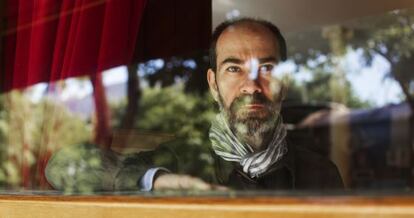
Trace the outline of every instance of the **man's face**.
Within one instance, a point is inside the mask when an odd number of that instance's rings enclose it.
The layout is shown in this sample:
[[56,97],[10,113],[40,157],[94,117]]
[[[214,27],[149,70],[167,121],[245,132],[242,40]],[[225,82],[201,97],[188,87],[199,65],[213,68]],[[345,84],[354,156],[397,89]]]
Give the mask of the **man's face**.
[[217,69],[210,69],[208,73],[208,80],[211,92],[214,97],[226,114],[232,128],[237,132],[241,132],[245,134],[253,134],[258,132],[268,131],[272,126],[279,113],[282,97],[282,84],[273,76],[273,72],[279,60],[278,44],[273,34],[266,28],[258,24],[252,23],[243,23],[227,28],[220,36],[216,45],[217,65]]

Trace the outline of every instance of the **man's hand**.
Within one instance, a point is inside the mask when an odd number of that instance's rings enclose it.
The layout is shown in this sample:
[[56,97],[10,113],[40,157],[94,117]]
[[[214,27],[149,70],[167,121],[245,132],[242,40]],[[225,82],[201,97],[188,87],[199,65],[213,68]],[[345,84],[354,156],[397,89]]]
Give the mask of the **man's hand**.
[[154,182],[153,189],[154,190],[202,190],[206,191],[211,190],[219,190],[223,191],[227,190],[227,188],[223,186],[214,185],[207,183],[202,180],[198,178],[187,175],[176,174],[172,174],[166,173],[167,174],[162,174],[157,177]]

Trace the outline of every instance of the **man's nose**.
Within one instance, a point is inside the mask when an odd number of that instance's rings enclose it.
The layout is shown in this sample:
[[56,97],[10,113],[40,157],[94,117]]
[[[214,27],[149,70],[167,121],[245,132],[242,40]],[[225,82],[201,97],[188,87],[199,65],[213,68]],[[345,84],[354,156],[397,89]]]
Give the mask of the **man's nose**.
[[261,93],[262,91],[261,87],[258,81],[258,79],[249,79],[251,78],[247,79],[246,80],[242,86],[241,88],[241,92],[244,94],[248,94]]

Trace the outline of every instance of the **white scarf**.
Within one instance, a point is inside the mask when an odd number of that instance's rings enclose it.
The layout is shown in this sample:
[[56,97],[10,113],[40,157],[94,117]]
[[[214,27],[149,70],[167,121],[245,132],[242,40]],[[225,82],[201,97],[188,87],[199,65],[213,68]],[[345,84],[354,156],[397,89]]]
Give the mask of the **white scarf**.
[[216,154],[227,161],[238,162],[242,167],[244,172],[248,174],[251,178],[258,177],[267,171],[273,164],[282,159],[282,158],[287,152],[287,148],[285,140],[286,135],[286,131],[281,118],[278,118],[272,138],[266,149],[255,153],[249,144],[240,142],[229,127],[223,114],[219,113],[213,121],[210,130],[209,135],[212,145],[212,147]]

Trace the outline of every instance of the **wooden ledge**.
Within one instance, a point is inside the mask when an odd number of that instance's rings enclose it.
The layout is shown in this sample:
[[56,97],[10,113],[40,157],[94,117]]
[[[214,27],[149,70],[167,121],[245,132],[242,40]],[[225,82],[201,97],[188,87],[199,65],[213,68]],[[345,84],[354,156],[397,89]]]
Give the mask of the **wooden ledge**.
[[69,196],[0,196],[0,217],[34,217],[57,217],[61,218],[70,217],[80,218],[85,217],[91,218],[96,217],[149,217],[153,218],[162,217],[176,218],[181,217],[223,217],[230,218],[255,217],[259,218],[274,217],[294,218],[303,217],[307,218],[322,217],[342,218],[349,217],[355,218],[362,217],[366,218],[373,217],[391,218],[414,217],[414,197],[341,197],[258,197],[250,198],[244,197],[235,199],[215,197],[185,197],[181,198],[175,197],[149,197],[127,196],[85,196],[81,197]]

